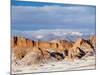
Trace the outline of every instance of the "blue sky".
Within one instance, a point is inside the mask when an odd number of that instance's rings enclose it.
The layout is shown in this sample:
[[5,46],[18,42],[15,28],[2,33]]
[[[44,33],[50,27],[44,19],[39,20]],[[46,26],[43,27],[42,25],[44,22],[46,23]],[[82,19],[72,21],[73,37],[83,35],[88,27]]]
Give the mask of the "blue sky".
[[11,27],[12,25],[12,30],[31,30],[48,29],[86,29],[90,30],[95,31],[95,18],[96,10],[95,12],[96,7],[94,6],[89,6],[79,5],[65,4],[49,3],[33,2],[21,2],[13,0],[12,1],[12,23]]

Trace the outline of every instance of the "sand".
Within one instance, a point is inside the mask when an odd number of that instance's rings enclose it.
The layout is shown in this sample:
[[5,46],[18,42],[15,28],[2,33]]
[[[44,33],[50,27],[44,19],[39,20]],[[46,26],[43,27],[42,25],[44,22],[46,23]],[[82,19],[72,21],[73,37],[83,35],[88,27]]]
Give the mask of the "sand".
[[22,65],[18,65],[12,64],[12,74],[16,74],[27,73],[31,73],[44,72],[48,72],[61,71],[65,71],[78,70],[82,70],[95,69],[96,68],[95,64],[96,66],[95,57],[96,56],[89,56],[87,57],[83,57],[85,58],[74,60],[76,61],[70,62],[65,60],[59,61],[53,61],[51,62],[49,61],[43,64],[43,63],[36,65],[28,65],[26,66]]

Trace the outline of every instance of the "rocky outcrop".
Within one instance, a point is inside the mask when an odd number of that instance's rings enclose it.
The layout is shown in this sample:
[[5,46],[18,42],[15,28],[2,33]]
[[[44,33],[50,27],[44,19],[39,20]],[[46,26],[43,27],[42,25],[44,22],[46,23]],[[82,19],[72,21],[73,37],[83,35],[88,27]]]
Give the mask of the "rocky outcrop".
[[35,42],[31,40],[27,39],[23,37],[13,37],[12,40],[12,48],[17,47],[22,47],[20,48],[25,47],[33,47],[35,44]]
[[53,45],[52,50],[55,45],[55,49],[58,51],[56,52],[63,52],[65,50],[69,50],[73,45],[73,43],[66,40],[53,40],[52,43]]
[[94,35],[89,37],[91,38],[89,40],[92,45],[94,48],[95,50],[96,48],[96,36]]
[[72,48],[73,44],[73,43],[66,40],[60,40],[59,42],[63,47],[63,48],[67,50],[71,48]]
[[[51,45],[51,43],[47,42],[38,41],[34,41],[29,39],[27,39],[23,37],[13,37],[11,41],[13,42],[11,43],[12,49],[13,54],[14,52],[14,57],[19,60],[23,59],[26,55],[33,52],[34,53],[38,53],[40,50],[40,52],[44,59],[45,58],[50,58],[50,56],[48,52],[45,50],[50,49]],[[37,57],[37,56],[36,55],[36,57]]]
[[[86,40],[81,38],[77,39],[74,43],[66,40],[48,41],[36,41],[32,40],[22,37],[13,37],[11,41],[12,41],[11,45],[12,49],[13,54],[14,52],[14,57],[19,60],[21,60],[25,58],[26,58],[26,55],[28,58],[28,55],[31,56],[33,55],[35,57],[34,59],[38,58],[39,57],[43,57],[40,59],[43,59],[45,61],[51,58],[52,57],[54,57],[58,59],[63,59],[67,57],[70,59],[80,58],[84,56],[85,54],[89,52],[93,52],[95,46],[96,40],[95,36],[93,36],[88,40]],[[31,55],[28,54],[32,53]]]
[[[45,53],[46,51],[43,51],[35,47],[35,48],[24,48],[24,49],[17,49],[13,51],[17,51],[14,54],[15,55],[15,60],[17,65],[24,65],[25,66],[25,65],[34,65],[35,64],[45,63],[47,61],[46,59],[49,59],[50,58],[50,56],[47,51],[47,53]],[[47,55],[48,57],[46,57]],[[30,50],[30,51],[29,51]],[[41,51],[42,51],[42,52]],[[47,54],[48,54],[48,55]]]
[[74,43],[72,48],[74,49],[74,50],[78,47],[84,51],[84,52],[88,52],[93,51],[93,47],[88,40],[85,40],[81,38],[77,39],[75,43]]
[[94,49],[91,43],[87,40],[81,39],[83,38],[78,38],[73,45],[73,46],[68,49],[68,59],[71,59],[80,58],[84,56],[88,53],[93,53],[94,51]]

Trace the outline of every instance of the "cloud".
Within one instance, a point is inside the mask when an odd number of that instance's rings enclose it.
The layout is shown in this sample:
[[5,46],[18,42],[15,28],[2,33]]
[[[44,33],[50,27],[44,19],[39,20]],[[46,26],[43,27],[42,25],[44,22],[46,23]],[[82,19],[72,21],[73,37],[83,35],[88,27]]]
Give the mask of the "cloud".
[[60,6],[55,5],[57,6],[52,5],[54,6],[44,6],[40,7],[24,6],[12,6],[12,27],[16,29],[20,28],[19,29],[21,28],[19,27],[25,27],[22,29],[24,29],[28,27],[28,28],[32,29],[33,26],[34,30],[36,27],[36,29],[43,28],[64,28],[77,27],[75,28],[80,27],[93,27],[91,28],[95,27],[95,7],[89,6],[66,6],[68,7]]

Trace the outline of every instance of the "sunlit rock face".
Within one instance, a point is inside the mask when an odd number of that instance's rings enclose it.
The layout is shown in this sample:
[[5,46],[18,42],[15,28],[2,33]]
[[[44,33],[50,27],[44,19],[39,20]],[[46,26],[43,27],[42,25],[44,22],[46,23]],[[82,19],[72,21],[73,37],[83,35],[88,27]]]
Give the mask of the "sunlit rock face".
[[23,37],[13,37],[12,40],[12,47],[33,47],[35,45],[34,41],[27,39]]
[[[84,56],[85,54],[89,52],[93,52],[95,47],[96,42],[96,38],[95,36],[91,36],[89,40],[84,40],[86,39],[79,38],[74,42],[66,40],[60,40],[44,41],[36,41],[28,39],[24,37],[12,37],[11,42],[12,51],[14,55],[15,58],[21,60],[27,56],[28,56],[28,54],[32,53],[36,58],[40,56],[44,58],[42,59],[45,59],[46,60],[51,58],[52,52],[54,52],[55,59],[56,58],[60,57],[58,58],[62,59],[66,57],[67,56],[71,58],[69,59],[74,59],[76,57],[80,57],[80,58]],[[39,52],[39,56],[38,54]]]
[[96,36],[94,35],[89,37],[91,38],[89,39],[91,44],[93,45],[94,49],[96,49]]
[[81,48],[84,52],[88,52],[91,51],[89,52],[93,51],[93,47],[89,41],[81,38],[78,38],[74,44],[73,43],[73,47],[74,49],[78,47]]

